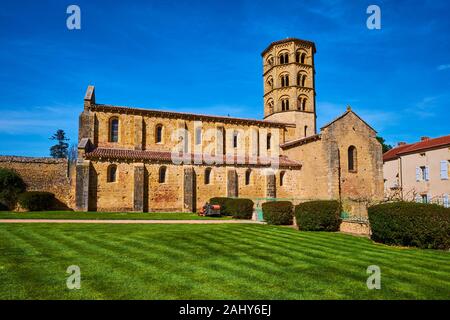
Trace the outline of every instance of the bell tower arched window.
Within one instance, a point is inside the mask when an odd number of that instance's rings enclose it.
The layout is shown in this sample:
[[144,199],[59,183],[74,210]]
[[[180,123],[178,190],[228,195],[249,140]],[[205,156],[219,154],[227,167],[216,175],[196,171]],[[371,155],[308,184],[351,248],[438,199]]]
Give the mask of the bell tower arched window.
[[281,101],[281,110],[284,111],[288,111],[289,109],[289,99],[287,98],[282,98]]
[[285,64],[289,63],[289,57],[288,53],[284,53],[280,54],[279,58],[280,64]]
[[289,86],[289,75],[287,74],[283,74],[285,75],[281,75],[281,87],[285,87]]

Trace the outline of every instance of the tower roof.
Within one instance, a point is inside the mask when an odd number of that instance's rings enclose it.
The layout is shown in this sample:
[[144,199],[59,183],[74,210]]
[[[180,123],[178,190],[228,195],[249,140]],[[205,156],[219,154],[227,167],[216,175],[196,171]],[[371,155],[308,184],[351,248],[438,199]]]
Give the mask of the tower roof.
[[310,45],[313,49],[313,53],[316,53],[316,50],[315,43],[311,41],[290,37],[291,38],[288,38],[276,41],[271,43],[261,54],[261,56],[264,56],[272,47],[276,45],[290,42],[303,43]]

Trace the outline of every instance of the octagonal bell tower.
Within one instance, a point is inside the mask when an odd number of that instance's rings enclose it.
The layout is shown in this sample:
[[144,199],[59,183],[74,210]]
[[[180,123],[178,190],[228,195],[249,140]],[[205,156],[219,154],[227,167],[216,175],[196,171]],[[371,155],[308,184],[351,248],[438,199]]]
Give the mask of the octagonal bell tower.
[[264,103],[264,119],[274,121],[296,123],[295,134],[288,140],[302,138],[316,134],[315,82],[314,55],[316,51],[315,44],[312,42],[295,38],[289,38],[271,43],[261,54],[263,59]]

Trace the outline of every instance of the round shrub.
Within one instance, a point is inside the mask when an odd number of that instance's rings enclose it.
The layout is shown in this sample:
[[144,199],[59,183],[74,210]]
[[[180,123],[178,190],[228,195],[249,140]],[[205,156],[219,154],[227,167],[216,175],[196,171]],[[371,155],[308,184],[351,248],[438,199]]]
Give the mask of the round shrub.
[[53,193],[47,192],[42,192],[34,191],[32,192],[25,192],[19,195],[18,201],[21,207],[30,211],[39,211],[51,209],[54,203],[55,197]]
[[287,201],[282,201],[278,202],[267,202],[262,204],[262,208],[264,219],[267,223],[274,225],[291,225],[293,218],[293,206],[291,202]]
[[421,248],[450,249],[450,209],[434,204],[428,204],[409,202],[394,202],[381,204],[369,207],[368,212],[372,233],[371,238],[375,241],[391,245],[412,246]]
[[8,209],[13,209],[17,201],[17,198],[19,194],[25,191],[26,186],[22,179],[15,171],[8,169],[0,168],[0,206],[4,206],[2,207]]
[[214,197],[209,200],[209,203],[213,205],[220,205],[221,209],[220,208],[222,216],[223,215],[231,215],[231,214],[227,212],[227,202],[230,200],[232,200],[232,198],[222,197]]
[[227,209],[227,213],[229,213],[233,218],[238,219],[251,219],[253,214],[253,208],[254,204],[252,200],[248,199],[230,198],[231,199],[227,202],[226,203]]
[[335,200],[321,200],[317,201],[312,201],[299,204],[295,208],[295,214],[299,230],[308,231],[338,231],[340,226],[341,220],[340,218],[341,206],[339,202]]

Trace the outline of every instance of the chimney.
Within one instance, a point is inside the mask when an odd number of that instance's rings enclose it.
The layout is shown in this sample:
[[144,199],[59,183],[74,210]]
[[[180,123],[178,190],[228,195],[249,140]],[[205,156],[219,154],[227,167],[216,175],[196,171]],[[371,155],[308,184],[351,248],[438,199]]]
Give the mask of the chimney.
[[406,145],[406,142],[398,142],[398,146],[401,146]]
[[430,139],[430,138],[426,136],[422,136],[421,139],[421,141],[425,141]]

